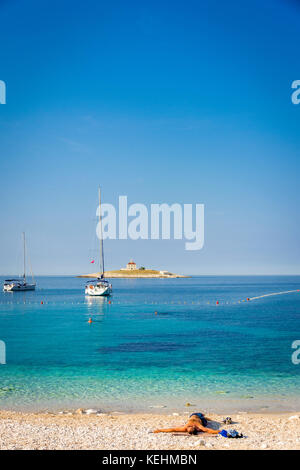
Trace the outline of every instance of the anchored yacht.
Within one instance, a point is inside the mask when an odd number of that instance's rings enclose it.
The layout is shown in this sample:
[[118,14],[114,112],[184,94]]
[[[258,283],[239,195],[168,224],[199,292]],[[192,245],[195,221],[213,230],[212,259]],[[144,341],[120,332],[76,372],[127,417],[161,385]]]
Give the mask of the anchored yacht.
[[31,291],[36,289],[36,284],[34,280],[33,273],[31,273],[32,277],[32,283],[28,283],[26,277],[26,247],[25,234],[23,231],[23,243],[24,265],[24,272],[23,277],[14,279],[7,279],[4,281],[3,290],[5,292],[27,291]]
[[100,251],[99,272],[99,276],[96,280],[88,281],[85,287],[85,294],[91,296],[109,296],[112,292],[112,285],[105,279],[104,274],[104,259],[103,236],[102,228],[101,211],[101,192],[99,186],[99,215],[100,237]]

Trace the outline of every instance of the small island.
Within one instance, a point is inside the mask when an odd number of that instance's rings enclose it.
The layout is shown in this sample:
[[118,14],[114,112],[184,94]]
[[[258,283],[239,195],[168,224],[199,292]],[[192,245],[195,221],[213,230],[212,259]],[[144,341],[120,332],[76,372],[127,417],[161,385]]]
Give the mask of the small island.
[[[147,269],[142,265],[139,269],[133,260],[132,260],[128,262],[126,268],[122,268],[118,270],[106,271],[104,274],[106,278],[184,278],[189,277],[183,275],[175,274],[165,270],[161,270]],[[82,278],[95,278],[99,277],[99,272],[89,274],[76,276]]]

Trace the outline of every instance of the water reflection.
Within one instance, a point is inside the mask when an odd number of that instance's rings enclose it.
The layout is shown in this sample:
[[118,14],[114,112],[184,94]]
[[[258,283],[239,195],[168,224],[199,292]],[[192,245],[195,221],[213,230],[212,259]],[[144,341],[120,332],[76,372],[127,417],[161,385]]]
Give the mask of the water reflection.
[[108,303],[108,299],[104,297],[98,296],[100,297],[86,296],[85,297],[85,304],[87,305],[88,309],[88,314],[93,320],[93,316],[97,316],[99,321],[99,315],[103,317],[105,313],[107,308]]

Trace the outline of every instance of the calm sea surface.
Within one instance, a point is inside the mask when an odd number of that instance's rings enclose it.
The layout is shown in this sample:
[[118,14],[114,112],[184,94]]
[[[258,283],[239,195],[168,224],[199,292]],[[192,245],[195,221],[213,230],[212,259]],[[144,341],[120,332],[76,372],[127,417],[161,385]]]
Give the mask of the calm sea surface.
[[[292,342],[300,338],[300,292],[261,298],[250,302],[245,299],[271,293],[300,289],[300,276],[257,277],[205,276],[186,279],[113,280],[114,293],[110,299],[84,297],[84,280],[68,277],[38,277],[36,292],[0,293],[0,340],[5,341],[7,352],[7,365],[0,365],[0,408],[27,410],[56,410],[80,407],[96,407],[106,411],[185,411],[187,401],[192,405],[189,409],[224,411],[237,410],[300,410],[300,366],[292,363]],[[93,323],[87,323],[91,316]]]

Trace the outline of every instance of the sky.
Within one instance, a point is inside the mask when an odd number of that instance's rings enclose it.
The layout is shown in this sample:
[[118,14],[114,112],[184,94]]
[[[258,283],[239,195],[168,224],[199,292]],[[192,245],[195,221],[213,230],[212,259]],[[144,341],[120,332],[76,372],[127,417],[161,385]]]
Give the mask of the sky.
[[126,195],[129,203],[205,204],[205,244],[200,251],[185,251],[185,240],[106,240],[105,245],[106,269],[118,269],[132,258],[138,265],[188,274],[300,274],[299,217],[300,106],[291,102],[291,83],[300,78],[299,41],[300,7],[297,1],[172,1],[65,1],[0,0],[0,79],[6,82],[6,104],[0,104],[0,275],[20,274],[22,270],[21,232],[26,231],[31,261],[35,274],[79,274],[93,271],[90,262],[95,256],[97,189],[101,184],[103,202],[117,205],[119,196]]

